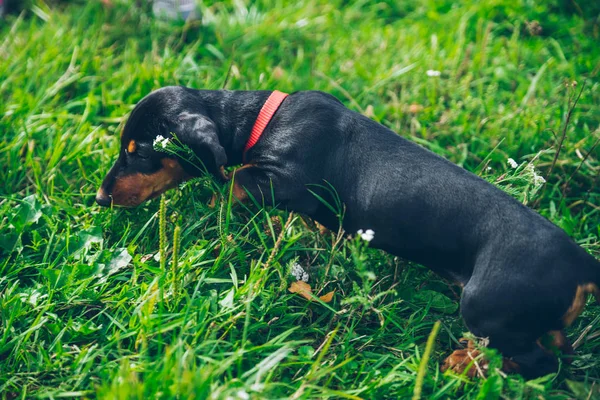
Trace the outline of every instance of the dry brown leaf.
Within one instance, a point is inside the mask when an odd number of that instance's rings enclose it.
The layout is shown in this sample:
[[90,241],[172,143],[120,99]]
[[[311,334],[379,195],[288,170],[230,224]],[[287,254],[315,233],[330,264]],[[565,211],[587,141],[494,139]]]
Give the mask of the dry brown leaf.
[[332,301],[335,290],[324,295],[319,297],[323,302],[328,303]]
[[[311,301],[313,300],[312,294],[312,290],[311,286],[307,283],[303,281],[294,281],[290,286],[288,290],[292,293],[296,293],[308,300]],[[322,301],[327,303],[331,302],[335,291],[331,291],[331,292],[319,297]]]
[[291,284],[291,285],[288,290],[292,293],[297,293],[309,301],[312,300],[311,293],[312,295],[312,290],[309,284],[303,281],[296,281]]

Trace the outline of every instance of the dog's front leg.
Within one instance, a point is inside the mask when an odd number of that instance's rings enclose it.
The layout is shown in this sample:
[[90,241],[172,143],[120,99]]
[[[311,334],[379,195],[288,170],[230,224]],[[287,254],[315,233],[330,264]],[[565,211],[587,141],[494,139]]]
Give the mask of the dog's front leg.
[[[223,172],[223,175],[229,183],[229,188],[234,199],[240,202],[246,202],[252,199],[263,205],[274,205],[272,185],[264,172],[259,168],[252,164],[248,164],[234,170],[229,176]],[[214,193],[208,205],[212,208],[216,206],[218,193]]]

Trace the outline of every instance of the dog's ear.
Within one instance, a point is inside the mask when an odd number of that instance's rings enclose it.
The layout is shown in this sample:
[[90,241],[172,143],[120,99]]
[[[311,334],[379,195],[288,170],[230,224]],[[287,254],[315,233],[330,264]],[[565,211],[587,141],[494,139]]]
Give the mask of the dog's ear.
[[221,173],[222,167],[227,164],[227,158],[225,150],[221,144],[217,132],[217,128],[213,121],[201,114],[181,113],[179,117],[179,126],[176,133],[181,142],[190,147],[198,158],[203,162],[206,171],[218,177]]

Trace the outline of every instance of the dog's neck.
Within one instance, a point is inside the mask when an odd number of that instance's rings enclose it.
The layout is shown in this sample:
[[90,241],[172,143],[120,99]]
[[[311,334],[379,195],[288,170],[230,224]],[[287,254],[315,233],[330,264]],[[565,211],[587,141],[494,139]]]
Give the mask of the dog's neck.
[[237,165],[242,163],[242,157],[245,146],[248,140],[257,117],[262,107],[272,92],[270,91],[234,91],[221,90],[217,91],[200,91],[200,96],[207,110],[209,118],[217,125],[219,139],[226,152],[228,160],[228,165]]

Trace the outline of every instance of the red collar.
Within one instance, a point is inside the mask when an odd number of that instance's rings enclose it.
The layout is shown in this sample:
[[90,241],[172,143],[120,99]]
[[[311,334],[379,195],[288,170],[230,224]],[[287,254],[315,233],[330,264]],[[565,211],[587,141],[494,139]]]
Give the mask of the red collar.
[[261,109],[256,120],[247,143],[244,149],[242,158],[245,163],[246,160],[246,153],[257,143],[267,126],[283,101],[288,95],[288,94],[276,90],[273,91],[264,104]]

